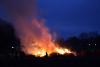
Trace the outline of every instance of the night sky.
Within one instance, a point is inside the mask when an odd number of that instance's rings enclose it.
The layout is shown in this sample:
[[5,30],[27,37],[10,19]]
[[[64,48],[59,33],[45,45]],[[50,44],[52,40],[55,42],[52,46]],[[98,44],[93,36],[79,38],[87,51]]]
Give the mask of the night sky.
[[40,0],[38,1],[39,3],[39,8],[41,13],[44,18],[46,18],[46,25],[52,30],[58,32],[58,34],[59,34],[64,37],[70,37],[68,36],[78,35],[82,32],[100,32],[100,4],[99,6],[100,2],[99,0]]
[[[46,19],[45,25],[52,31],[54,31],[58,33],[56,34],[63,36],[63,37],[67,37],[71,36],[78,35],[82,32],[100,32],[100,18],[99,20],[100,16],[100,4],[99,6],[100,1],[98,0],[37,0],[38,5],[40,13],[40,16]],[[6,16],[5,9],[4,11],[3,6],[0,5],[0,15],[1,18],[6,18]],[[2,9],[3,9],[2,11],[1,9]]]

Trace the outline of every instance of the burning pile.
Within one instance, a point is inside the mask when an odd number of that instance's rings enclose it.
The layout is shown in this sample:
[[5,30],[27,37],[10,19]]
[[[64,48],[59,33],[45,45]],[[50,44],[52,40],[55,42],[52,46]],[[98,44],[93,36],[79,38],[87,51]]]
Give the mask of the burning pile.
[[[25,35],[27,36],[24,37],[25,41],[24,39],[24,42],[21,43],[23,44],[22,51],[23,51],[27,54],[30,55],[28,54],[33,55],[37,57],[42,57],[46,55],[47,52],[48,56],[49,56],[53,53],[57,53],[62,55],[65,54],[71,54],[69,53],[76,54],[69,49],[60,47],[57,43],[55,43],[53,39],[51,34],[49,33],[48,28],[44,26],[43,21],[40,21],[36,19],[33,19],[32,23],[33,29],[31,31],[27,31],[27,30],[25,31],[29,33]],[[21,39],[22,41],[23,39],[24,38]]]
[[43,24],[44,21],[39,20],[34,17],[37,17],[39,13],[38,14],[36,3],[37,5],[36,0],[8,0],[10,1],[6,0],[1,0],[3,5],[4,5],[8,14],[8,16],[7,16],[10,22],[12,22],[12,23],[14,26],[16,31],[16,35],[20,38],[21,44],[21,50],[25,52],[25,54],[31,55],[35,55],[37,57],[42,57],[46,55],[46,53],[49,55],[53,53],[63,54],[72,53],[74,54],[74,52],[73,52],[69,49],[60,47],[57,43],[55,43],[52,36],[49,32],[48,28],[44,26],[44,22]]

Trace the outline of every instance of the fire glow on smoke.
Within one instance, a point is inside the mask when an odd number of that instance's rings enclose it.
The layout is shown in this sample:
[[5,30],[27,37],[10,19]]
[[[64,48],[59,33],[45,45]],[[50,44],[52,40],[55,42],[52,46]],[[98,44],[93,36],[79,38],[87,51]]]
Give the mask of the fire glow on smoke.
[[6,11],[8,11],[8,16],[9,14],[8,18],[10,22],[11,21],[14,26],[16,31],[16,35],[20,38],[21,44],[21,49],[25,54],[29,55],[33,55],[37,57],[42,57],[46,55],[46,52],[49,56],[53,53],[57,53],[62,55],[67,54],[71,54],[69,53],[76,54],[69,49],[67,48],[62,48],[59,44],[55,43],[52,36],[49,32],[48,28],[44,26],[44,21],[36,19],[35,17],[38,16],[38,12],[36,4],[37,4],[36,1],[37,0],[1,0],[3,5],[5,5]]
[[[31,34],[25,34],[27,35],[23,38],[25,39],[23,44],[22,51],[23,51],[27,54],[29,55],[33,55],[37,57],[42,57],[46,55],[47,52],[48,56],[49,56],[53,53],[57,53],[62,55],[67,54],[71,54],[69,53],[74,54],[76,53],[74,52],[73,52],[69,49],[60,47],[59,44],[55,43],[52,36],[49,32],[48,28],[44,26],[43,22],[45,21],[40,21],[36,19],[33,19],[32,24],[33,28],[34,29],[27,32],[29,33],[30,31]],[[29,36],[31,37],[28,37]]]

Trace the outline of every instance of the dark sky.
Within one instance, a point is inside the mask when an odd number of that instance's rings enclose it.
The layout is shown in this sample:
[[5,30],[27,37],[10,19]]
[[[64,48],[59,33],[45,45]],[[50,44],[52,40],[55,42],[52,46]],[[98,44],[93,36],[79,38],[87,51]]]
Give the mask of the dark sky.
[[[100,2],[99,0],[37,0],[38,4],[38,5],[40,12],[41,17],[45,18],[46,20],[46,22],[45,23],[48,28],[53,31],[58,32],[56,33],[64,37],[68,37],[70,36],[77,35],[82,32],[90,32],[95,31],[100,32],[100,4],[99,6]],[[0,5],[0,9],[2,9],[4,10],[0,10],[0,17],[5,18],[6,16],[5,11],[4,13],[5,9],[3,8],[4,7]]]
[[39,0],[38,3],[39,3],[39,7],[41,14],[46,20],[46,24],[51,30],[56,31],[56,32],[64,37],[68,37],[73,35],[77,35],[82,32],[90,32],[95,31],[100,32],[100,4],[99,6],[100,2],[99,0]]

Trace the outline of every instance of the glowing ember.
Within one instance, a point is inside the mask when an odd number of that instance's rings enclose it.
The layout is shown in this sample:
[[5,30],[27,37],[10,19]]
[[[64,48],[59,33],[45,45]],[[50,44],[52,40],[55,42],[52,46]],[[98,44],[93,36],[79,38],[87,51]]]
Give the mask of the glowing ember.
[[62,48],[57,46],[54,47],[56,48],[52,47],[53,48],[55,49],[51,50],[48,48],[43,48],[43,45],[42,48],[35,48],[30,50],[29,48],[29,54],[31,54],[37,57],[44,57],[46,54],[47,53],[49,57],[52,53],[57,53],[62,55],[67,54],[71,54],[69,53],[76,55],[75,52],[73,52],[66,48]]
[[22,42],[21,40],[22,44],[22,51],[23,51],[27,54],[33,55],[37,57],[42,57],[46,55],[47,52],[48,55],[49,56],[53,53],[57,53],[63,55],[64,54],[68,54],[66,53],[70,54],[70,53],[74,54],[75,53],[70,50],[69,49],[60,47],[59,45],[53,42],[53,40],[52,36],[49,32],[48,30],[44,25],[42,21],[39,21],[35,19],[33,19],[32,26],[32,27],[27,25],[28,27],[27,26],[25,32],[26,34],[24,35],[27,35],[21,38]]
[[46,55],[46,51],[44,49],[40,49],[40,51],[38,48],[38,50],[32,53],[34,55],[38,57],[42,57]]
[[73,53],[69,50],[64,48],[56,48],[56,52],[62,55],[66,53]]
[[72,54],[76,56],[76,53],[71,51],[68,49],[67,48],[55,47],[54,50],[52,50],[46,49],[48,50],[44,49],[39,48],[41,49],[38,48],[37,50],[36,48],[30,51],[30,55],[31,54],[37,57],[44,57],[46,54],[47,53],[49,57],[52,53],[57,53],[62,55],[67,54]]

